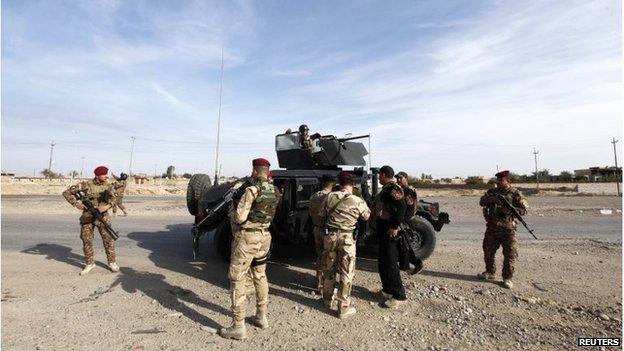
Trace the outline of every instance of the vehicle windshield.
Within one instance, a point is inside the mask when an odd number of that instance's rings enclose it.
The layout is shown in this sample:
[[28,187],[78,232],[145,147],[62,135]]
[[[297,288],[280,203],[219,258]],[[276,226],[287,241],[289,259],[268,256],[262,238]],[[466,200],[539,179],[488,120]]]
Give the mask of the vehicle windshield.
[[276,151],[299,149],[301,148],[300,143],[300,136],[298,132],[293,132],[295,133],[284,134],[276,136]]

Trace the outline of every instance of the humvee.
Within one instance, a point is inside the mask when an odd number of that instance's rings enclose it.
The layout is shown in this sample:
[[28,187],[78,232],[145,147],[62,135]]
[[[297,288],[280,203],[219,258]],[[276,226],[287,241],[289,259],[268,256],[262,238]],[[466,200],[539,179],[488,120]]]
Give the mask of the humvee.
[[[338,173],[344,170],[351,172],[354,176],[357,192],[371,206],[378,193],[378,168],[365,168],[366,164],[365,157],[368,153],[362,142],[356,141],[369,136],[338,138],[331,135],[319,136],[313,149],[302,147],[302,137],[298,132],[276,135],[275,146],[280,169],[271,170],[273,184],[282,192],[282,198],[270,227],[273,244],[313,245],[313,226],[308,213],[310,196],[320,189],[321,177],[326,174],[336,177]],[[208,175],[195,173],[190,179],[187,191],[187,206],[191,215],[196,216],[192,232],[194,257],[198,258],[199,251],[199,240],[203,233],[215,230],[214,242],[217,251],[224,259],[229,260],[231,248],[232,234],[228,212],[231,202],[242,195],[246,179],[213,186]],[[417,256],[423,260],[430,256],[434,249],[436,241],[436,232],[441,230],[444,224],[449,223],[449,217],[447,213],[439,211],[439,203],[418,200],[416,215],[406,222],[413,232],[412,246]],[[356,231],[359,246],[377,244],[377,239],[374,230],[374,221],[361,221],[358,225]],[[342,166],[350,166],[354,169],[343,169]]]

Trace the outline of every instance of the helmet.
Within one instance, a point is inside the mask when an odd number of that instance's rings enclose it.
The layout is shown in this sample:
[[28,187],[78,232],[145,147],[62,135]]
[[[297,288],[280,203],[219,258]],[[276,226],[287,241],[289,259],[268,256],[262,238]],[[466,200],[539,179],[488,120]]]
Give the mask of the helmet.
[[299,132],[300,134],[307,133],[309,130],[308,126],[306,124],[302,124],[299,128]]
[[122,180],[126,180],[128,177],[128,175],[124,173],[121,173],[119,178]]

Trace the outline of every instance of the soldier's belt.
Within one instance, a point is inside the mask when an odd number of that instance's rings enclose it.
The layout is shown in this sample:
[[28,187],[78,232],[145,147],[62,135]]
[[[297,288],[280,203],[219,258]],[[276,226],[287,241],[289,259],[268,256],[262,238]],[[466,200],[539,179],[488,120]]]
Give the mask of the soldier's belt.
[[333,234],[351,234],[354,232],[355,228],[351,229],[345,229],[328,226],[327,228],[326,235]]
[[258,258],[256,258],[252,259],[251,266],[252,267],[254,267],[266,264],[268,259],[268,255],[265,255],[265,256]]

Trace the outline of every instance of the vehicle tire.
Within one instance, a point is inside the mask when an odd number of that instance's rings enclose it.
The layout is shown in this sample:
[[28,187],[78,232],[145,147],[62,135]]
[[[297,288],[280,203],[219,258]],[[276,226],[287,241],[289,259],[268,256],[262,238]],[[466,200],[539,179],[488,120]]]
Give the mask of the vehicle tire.
[[199,200],[203,191],[211,186],[211,181],[209,176],[205,174],[194,174],[190,179],[188,184],[186,197],[187,207],[191,215],[196,215],[198,212],[198,208]]
[[232,236],[232,229],[230,223],[229,218],[225,218],[218,226],[215,231],[214,241],[214,245],[217,252],[221,257],[224,261],[229,262],[231,256]]
[[422,217],[415,215],[406,222],[412,230],[412,239],[410,243],[414,250],[415,256],[423,260],[427,259],[434,251],[436,243],[436,239],[435,230],[429,221]]

